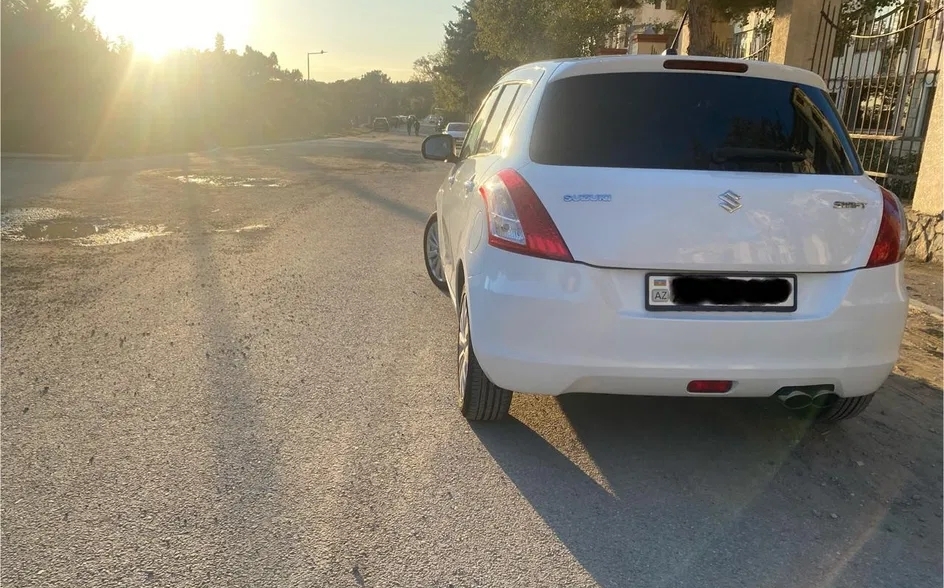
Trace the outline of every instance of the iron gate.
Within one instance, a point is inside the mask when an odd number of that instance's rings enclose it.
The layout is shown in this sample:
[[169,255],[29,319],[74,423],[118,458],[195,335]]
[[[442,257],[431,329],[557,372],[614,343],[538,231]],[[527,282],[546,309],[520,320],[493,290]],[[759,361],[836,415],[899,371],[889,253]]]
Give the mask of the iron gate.
[[871,12],[850,10],[834,4],[828,7],[825,0],[817,35],[813,64],[814,71],[823,72],[832,97],[841,113],[863,165],[869,175],[905,200],[913,197],[921,153],[929,122],[931,108],[939,77],[944,36],[944,0],[905,0],[893,6]]

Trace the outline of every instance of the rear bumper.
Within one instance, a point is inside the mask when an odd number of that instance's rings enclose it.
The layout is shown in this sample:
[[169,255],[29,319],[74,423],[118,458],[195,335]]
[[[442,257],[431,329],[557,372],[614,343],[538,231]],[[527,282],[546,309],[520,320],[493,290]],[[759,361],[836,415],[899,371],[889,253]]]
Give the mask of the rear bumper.
[[480,364],[493,383],[520,392],[557,395],[571,392],[687,396],[687,382],[696,379],[734,380],[733,389],[722,396],[750,397],[769,396],[784,386],[832,384],[841,397],[871,394],[881,386],[896,363],[907,314],[908,302],[901,265],[835,274],[800,274],[797,290],[798,310],[794,313],[742,313],[648,312],[644,306],[644,271],[600,269],[583,265],[535,259],[486,247],[475,266],[490,269],[468,276],[471,329],[474,348]]

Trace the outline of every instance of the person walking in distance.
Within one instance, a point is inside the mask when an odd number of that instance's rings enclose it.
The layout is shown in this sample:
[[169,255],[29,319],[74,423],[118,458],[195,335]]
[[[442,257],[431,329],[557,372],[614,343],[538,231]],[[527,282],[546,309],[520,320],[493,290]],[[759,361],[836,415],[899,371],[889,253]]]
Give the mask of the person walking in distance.
[[419,120],[414,120],[414,131],[416,136],[418,136],[420,131],[420,124]]
[[406,124],[407,135],[411,135],[412,125],[412,116],[411,116],[407,119]]

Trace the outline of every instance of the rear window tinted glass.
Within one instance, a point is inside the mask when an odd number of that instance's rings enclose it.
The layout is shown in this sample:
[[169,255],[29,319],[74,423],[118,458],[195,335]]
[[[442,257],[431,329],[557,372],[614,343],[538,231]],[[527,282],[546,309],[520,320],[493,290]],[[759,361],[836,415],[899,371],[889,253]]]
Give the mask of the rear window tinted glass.
[[575,76],[550,83],[542,99],[529,148],[532,161],[552,165],[693,170],[716,170],[843,175],[861,174],[847,135],[828,96],[818,88],[782,81],[729,75],[649,72]]

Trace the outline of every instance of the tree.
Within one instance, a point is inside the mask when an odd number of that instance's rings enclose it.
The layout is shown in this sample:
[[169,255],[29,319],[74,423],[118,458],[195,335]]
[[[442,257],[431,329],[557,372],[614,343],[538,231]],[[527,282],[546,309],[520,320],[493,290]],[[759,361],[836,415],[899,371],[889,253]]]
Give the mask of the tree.
[[472,15],[472,8],[476,0],[467,0],[463,6],[456,8],[459,18],[446,24],[444,43],[439,53],[417,60],[414,71],[418,77],[432,77],[436,106],[458,117],[470,117],[487,92],[503,73],[512,67],[514,63],[504,59],[491,56],[477,45],[481,29]]
[[621,13],[614,9],[612,0],[474,0],[471,4],[471,15],[480,32],[476,46],[492,57],[519,64],[546,59],[587,56],[592,55],[602,46],[607,36],[628,20],[628,13]]
[[689,0],[688,7],[689,29],[690,33],[689,44],[685,52],[690,55],[699,55],[708,56],[719,55],[719,49],[712,29],[715,22],[731,22],[742,21],[754,10],[772,10],[776,5],[776,0]]
[[[364,111],[367,102],[381,109],[403,108],[423,115],[432,107],[432,82],[393,83],[382,71],[369,72],[361,78],[332,84],[302,82],[301,71],[282,68],[274,51],[268,54],[246,46],[242,54],[226,48],[223,35],[216,36],[213,50],[186,49],[171,53],[157,63],[133,59],[133,47],[123,39],[107,40],[84,14],[85,0],[0,0],[0,83],[3,150],[43,153],[69,153],[81,156],[125,155],[189,150],[213,145],[235,145],[272,140],[305,138],[349,128],[351,119]],[[389,109],[376,115],[393,114]]]
[[[752,11],[772,11],[776,6],[776,0],[669,0],[669,7],[676,9],[680,14],[688,8],[689,47],[680,47],[681,52],[691,55],[719,55],[720,47],[716,46],[712,26],[716,22],[743,22]],[[872,15],[879,9],[898,4],[916,3],[916,0],[843,0],[837,39],[837,43],[844,47],[850,32],[854,31],[857,21],[863,15]],[[612,0],[612,6],[617,7],[633,8],[639,5],[639,0]]]
[[435,69],[436,65],[436,56],[427,56],[416,59],[413,64],[413,76],[411,77],[411,81],[427,82],[432,83],[436,75]]

